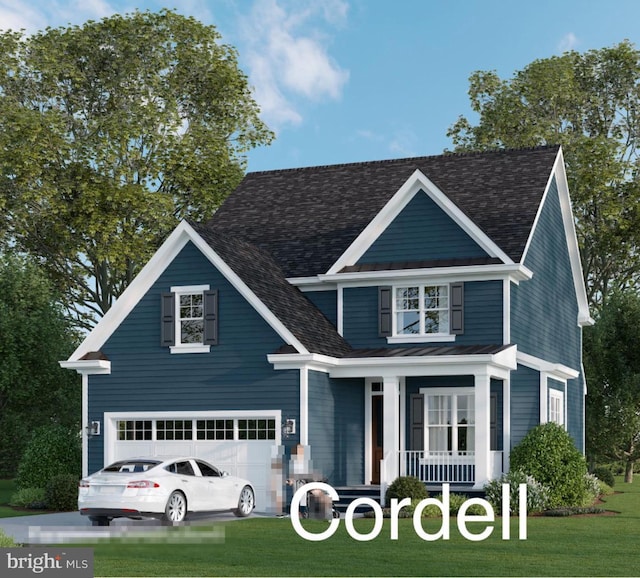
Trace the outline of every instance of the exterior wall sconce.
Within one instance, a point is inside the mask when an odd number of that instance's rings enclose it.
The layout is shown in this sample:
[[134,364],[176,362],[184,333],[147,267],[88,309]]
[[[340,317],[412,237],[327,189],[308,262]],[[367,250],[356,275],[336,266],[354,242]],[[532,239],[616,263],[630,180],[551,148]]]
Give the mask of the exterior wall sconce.
[[292,435],[296,435],[296,420],[293,418],[285,418],[282,428],[283,436],[286,438]]
[[88,437],[92,437],[101,435],[100,434],[100,422],[98,421],[91,421],[86,427],[86,429]]

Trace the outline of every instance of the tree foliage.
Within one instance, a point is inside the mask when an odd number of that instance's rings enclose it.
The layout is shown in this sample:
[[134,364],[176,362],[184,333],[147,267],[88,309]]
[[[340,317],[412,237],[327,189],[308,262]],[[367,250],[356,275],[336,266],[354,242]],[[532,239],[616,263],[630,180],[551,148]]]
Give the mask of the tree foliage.
[[638,174],[638,147],[640,136],[640,54],[631,43],[625,41],[612,47],[580,53],[574,51],[533,62],[504,81],[493,71],[478,71],[471,74],[469,94],[473,111],[479,115],[478,124],[474,126],[463,116],[447,131],[457,150],[487,150],[504,147],[515,148],[554,144],[563,146],[589,300],[597,310],[612,289],[637,285],[640,274],[640,180]]
[[28,37],[13,31],[0,32],[0,208],[8,217],[0,234],[23,250],[36,256],[80,321],[87,327],[107,310],[179,219],[206,220],[244,175],[246,150],[271,141],[273,135],[260,120],[245,74],[238,69],[236,49],[222,43],[215,28],[165,9],[157,13],[139,11],[66,28],[48,29]]
[[619,460],[626,464],[625,473],[626,481],[632,481],[634,463],[640,458],[640,347],[640,297],[634,290],[614,293],[604,306],[594,326],[585,330],[584,338],[585,348],[585,367],[589,390],[586,400],[587,424],[587,453],[592,462]]
[[37,267],[21,258],[0,256],[0,476],[14,475],[25,447],[34,429],[45,424],[59,424],[79,431],[81,416],[81,390],[79,376],[59,366],[58,361],[68,357],[76,345],[74,337],[47,281]]

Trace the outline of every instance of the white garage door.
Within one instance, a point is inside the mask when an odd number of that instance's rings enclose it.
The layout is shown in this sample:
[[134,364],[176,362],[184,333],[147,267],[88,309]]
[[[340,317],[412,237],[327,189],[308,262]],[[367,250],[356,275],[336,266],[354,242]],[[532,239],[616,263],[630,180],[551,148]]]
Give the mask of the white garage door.
[[191,456],[200,458],[231,474],[250,480],[256,491],[256,511],[273,511],[273,491],[280,487],[282,481],[276,478],[277,474],[272,468],[272,460],[280,443],[280,412],[243,412],[239,411],[227,412],[212,411],[185,413],[175,412],[105,413],[105,465],[124,458],[146,456],[162,458],[181,456]]

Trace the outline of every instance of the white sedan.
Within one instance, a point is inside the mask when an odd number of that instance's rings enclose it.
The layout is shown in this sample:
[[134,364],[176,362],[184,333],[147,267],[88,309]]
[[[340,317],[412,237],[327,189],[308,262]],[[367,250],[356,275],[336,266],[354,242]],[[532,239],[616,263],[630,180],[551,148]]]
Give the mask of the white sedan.
[[81,514],[89,517],[94,525],[108,525],[113,518],[126,517],[134,519],[159,518],[171,523],[183,522],[189,512],[232,511],[236,516],[247,517],[255,508],[255,493],[250,481],[232,476],[197,458],[176,458],[165,460],[150,458],[136,458],[116,462],[81,480],[79,484],[78,507]]

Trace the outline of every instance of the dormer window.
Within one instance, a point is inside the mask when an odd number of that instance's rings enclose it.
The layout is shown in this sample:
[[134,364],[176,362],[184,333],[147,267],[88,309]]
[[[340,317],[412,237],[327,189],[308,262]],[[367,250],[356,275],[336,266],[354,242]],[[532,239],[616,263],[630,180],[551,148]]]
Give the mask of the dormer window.
[[379,288],[379,321],[380,335],[387,338],[388,343],[411,343],[447,341],[455,341],[455,335],[464,333],[464,283],[440,284],[416,284]]
[[171,287],[171,292],[162,294],[162,345],[170,347],[171,353],[209,353],[211,345],[217,345],[218,337],[217,307],[218,291],[210,289],[210,285],[199,285],[197,286],[187,286]]

